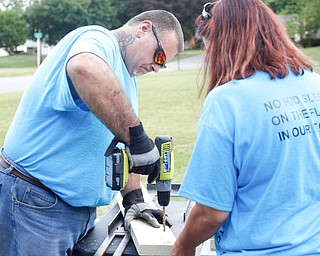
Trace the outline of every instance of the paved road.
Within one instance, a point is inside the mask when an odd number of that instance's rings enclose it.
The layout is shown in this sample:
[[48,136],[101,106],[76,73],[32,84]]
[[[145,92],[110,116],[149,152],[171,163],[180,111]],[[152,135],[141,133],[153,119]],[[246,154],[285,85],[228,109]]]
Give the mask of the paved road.
[[196,69],[201,68],[203,61],[203,55],[199,55],[191,57],[183,59],[182,59],[179,61],[174,61],[167,64],[167,69],[163,69],[167,71],[179,70],[177,69],[183,70]]
[[[0,94],[3,93],[7,93],[11,92],[25,90],[23,89],[27,86],[31,79],[31,76],[19,76],[15,77],[1,77],[0,80]],[[197,55],[199,56],[195,56],[183,59],[179,61],[177,61],[171,62],[167,64],[167,69],[164,69],[160,72],[167,71],[182,70],[195,69],[200,68],[202,64],[203,59],[203,55]]]
[[11,92],[25,90],[23,89],[27,86],[31,79],[31,76],[18,76],[16,77],[1,77],[0,80],[0,93],[7,93]]

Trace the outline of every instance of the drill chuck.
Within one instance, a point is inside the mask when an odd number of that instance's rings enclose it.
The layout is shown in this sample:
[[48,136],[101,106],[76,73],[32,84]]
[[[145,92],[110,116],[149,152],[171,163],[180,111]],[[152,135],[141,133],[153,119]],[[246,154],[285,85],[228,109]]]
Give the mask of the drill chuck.
[[168,206],[169,202],[170,202],[170,198],[171,182],[170,180],[166,180],[162,181],[161,180],[157,180],[156,183],[157,192],[158,202],[160,206]]

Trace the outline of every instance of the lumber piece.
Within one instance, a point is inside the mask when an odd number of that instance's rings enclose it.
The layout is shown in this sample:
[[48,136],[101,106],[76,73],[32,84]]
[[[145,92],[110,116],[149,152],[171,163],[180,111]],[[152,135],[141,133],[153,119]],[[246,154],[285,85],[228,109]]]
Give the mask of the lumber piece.
[[131,224],[131,228],[130,233],[131,235],[139,255],[171,255],[172,248],[175,241],[175,237],[168,226],[164,232],[162,228],[155,228],[149,225],[146,221],[140,220],[133,220]]
[[[159,228],[155,228],[142,219],[134,219],[131,223],[130,234],[132,238],[136,248],[139,255],[144,255],[153,256],[151,255],[160,256],[171,255],[172,248],[174,243],[176,239],[170,228],[167,226],[165,231],[163,231],[162,226]],[[144,186],[141,183],[141,187],[145,201],[154,208],[156,207],[150,196]],[[124,214],[124,209],[122,205],[122,197],[120,191],[116,197],[117,202],[123,214]]]

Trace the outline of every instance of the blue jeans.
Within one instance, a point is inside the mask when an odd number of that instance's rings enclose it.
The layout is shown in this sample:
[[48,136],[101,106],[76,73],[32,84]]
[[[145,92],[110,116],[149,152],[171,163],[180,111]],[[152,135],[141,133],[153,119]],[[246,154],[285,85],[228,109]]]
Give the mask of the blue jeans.
[[95,208],[85,207],[73,207],[67,204],[58,197],[54,193],[44,190],[10,174],[10,168],[6,169],[0,165],[0,255],[11,256],[39,256],[48,255],[53,256],[72,255],[72,250],[75,244],[94,226],[94,222],[96,215]]

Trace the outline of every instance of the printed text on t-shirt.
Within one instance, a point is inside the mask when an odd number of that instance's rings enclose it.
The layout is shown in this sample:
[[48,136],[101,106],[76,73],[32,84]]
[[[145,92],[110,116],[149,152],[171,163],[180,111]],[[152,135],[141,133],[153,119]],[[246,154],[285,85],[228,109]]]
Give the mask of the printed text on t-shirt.
[[[299,96],[296,95],[285,97],[281,99],[275,99],[264,103],[264,107],[267,112],[274,114],[272,111],[279,110],[281,108],[285,108],[287,112],[280,113],[277,111],[277,115],[272,115],[270,120],[272,125],[276,126],[280,129],[281,125],[287,123],[292,122],[296,122],[300,121],[299,124],[289,129],[280,130],[277,133],[277,136],[280,141],[285,141],[285,140],[314,133],[316,132],[320,132],[320,92],[315,93],[305,94]],[[305,123],[301,124],[301,120],[305,120]]]

